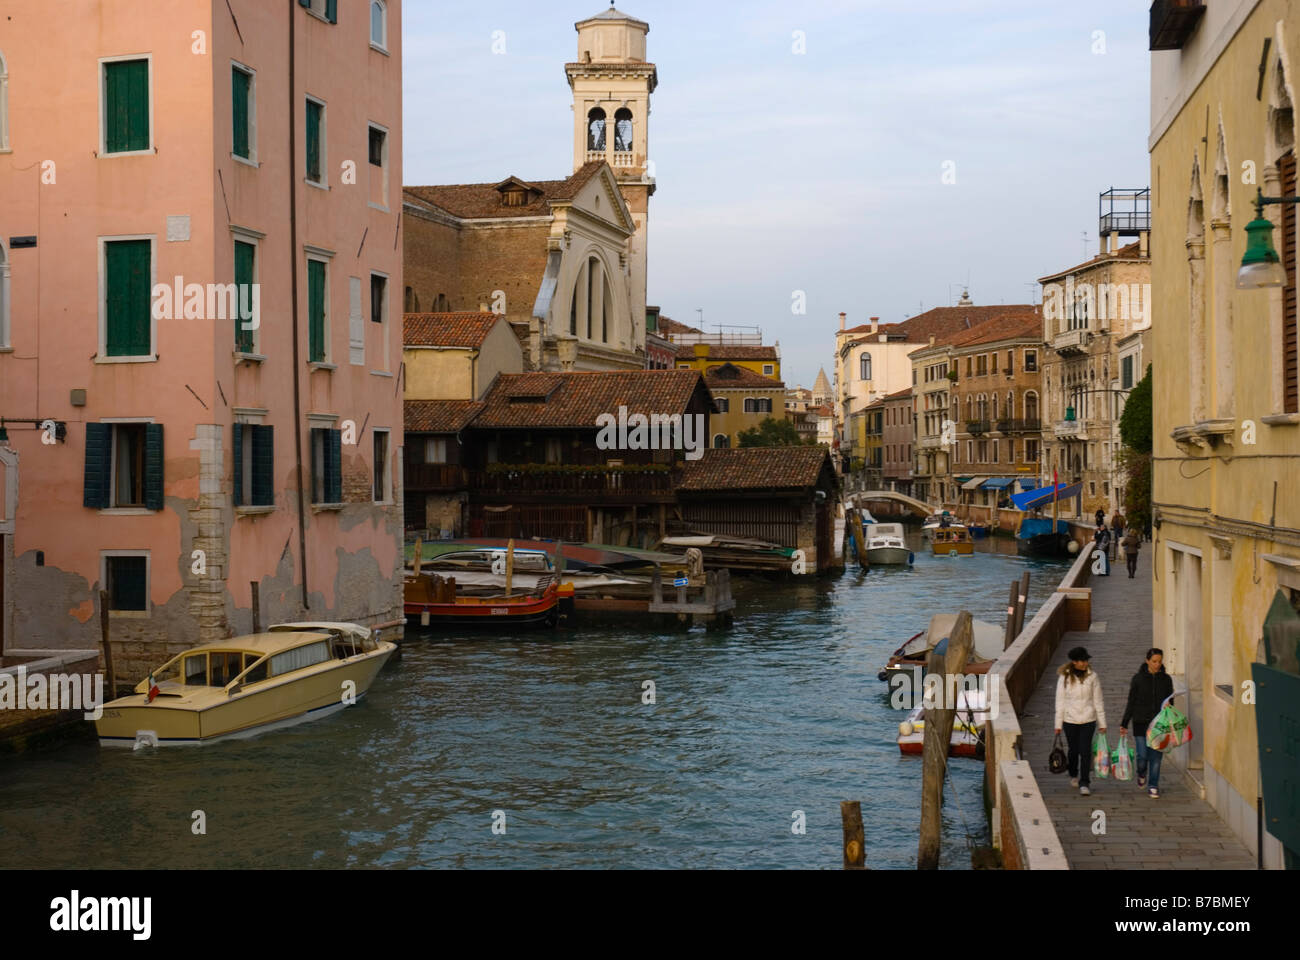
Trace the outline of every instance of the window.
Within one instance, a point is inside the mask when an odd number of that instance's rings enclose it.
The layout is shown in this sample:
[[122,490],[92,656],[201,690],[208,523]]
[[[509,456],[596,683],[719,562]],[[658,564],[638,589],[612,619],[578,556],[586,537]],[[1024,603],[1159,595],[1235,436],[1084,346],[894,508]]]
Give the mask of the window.
[[102,82],[101,155],[149,152],[152,148],[150,78],[151,63],[149,58],[125,58],[101,61]]
[[594,107],[588,114],[588,141],[587,148],[588,152],[604,153],[606,149],[606,113],[601,107]]
[[1000,462],[1000,441],[996,439],[992,441],[992,462],[996,464]]
[[384,323],[386,319],[387,303],[387,278],[377,274],[371,274],[370,289],[371,322]]
[[[3,53],[0,51],[0,151],[6,151],[10,149],[8,130],[8,108],[7,89],[8,78],[6,62]],[[4,341],[0,341],[1,346]]]
[[766,376],[774,376],[774,364],[763,364],[763,374]]
[[717,434],[714,438],[713,447],[716,449],[722,449],[729,448],[729,437],[724,434]]
[[444,464],[449,462],[447,458],[448,454],[446,438],[440,437],[436,438],[426,438],[424,452],[424,462],[428,464]]
[[386,136],[384,131],[372,125],[369,129],[369,164],[382,167],[384,163],[385,142]]
[[306,132],[305,141],[306,160],[305,175],[308,182],[323,187],[326,182],[324,172],[326,168],[325,132],[325,103],[308,97],[306,102],[305,115]]
[[863,353],[860,357],[860,379],[864,381],[869,381],[872,379],[871,364],[871,355],[868,353]]
[[341,467],[341,431],[328,428],[312,428],[311,433],[312,455],[312,503],[317,504],[336,504],[342,502]]
[[368,126],[368,152],[370,175],[369,201],[373,205],[386,209],[388,192],[388,156],[387,129],[373,123]]
[[322,663],[333,659],[330,652],[328,641],[319,641],[273,655],[270,659],[270,676],[279,676]]
[[390,495],[389,446],[389,434],[387,430],[375,429],[373,433],[373,500],[377,503],[387,503],[392,499]]
[[10,267],[3,242],[0,240],[0,348],[6,348],[11,345],[10,338],[11,325],[10,318]]
[[1132,388],[1133,384],[1133,356],[1126,356],[1121,359],[1121,388],[1126,389]]
[[624,106],[615,112],[615,130],[614,151],[619,152],[631,152],[633,148],[633,119],[631,111]]
[[146,552],[124,551],[120,553],[107,553],[102,556],[102,569],[104,588],[108,594],[108,607],[110,611],[128,611],[147,612],[149,608],[149,557]]
[[716,397],[715,402],[716,412],[721,413],[725,413],[729,412],[729,398],[725,397]]
[[100,357],[153,358],[151,296],[153,281],[153,242],[151,238],[101,240],[103,296]]
[[770,398],[751,398],[744,398],[744,412],[749,413],[771,413],[772,409],[772,402]]
[[387,50],[387,26],[386,7],[382,0],[372,0],[370,8],[370,39],[371,45],[382,50]]
[[236,678],[241,671],[241,656],[240,652],[222,651],[209,652],[209,686],[224,687]]
[[308,271],[308,300],[309,362],[326,362],[328,353],[327,321],[327,263],[319,259],[309,259],[307,263]]
[[1025,350],[1024,355],[1024,364],[1023,368],[1025,372],[1037,372],[1036,350]]
[[83,504],[91,509],[125,508],[163,509],[163,425],[148,423],[111,423],[87,422]]
[[299,5],[306,8],[320,17],[331,23],[337,23],[337,0],[298,0]]
[[234,243],[234,269],[238,308],[235,312],[235,348],[239,353],[255,354],[255,334],[258,321],[255,308],[258,299],[255,294],[256,274],[256,246],[252,243],[237,239]]
[[233,505],[238,506],[274,506],[274,450],[273,427],[268,425],[234,423],[233,428]]
[[254,162],[256,158],[256,114],[254,88],[254,72],[238,64],[232,64],[232,153],[235,157]]

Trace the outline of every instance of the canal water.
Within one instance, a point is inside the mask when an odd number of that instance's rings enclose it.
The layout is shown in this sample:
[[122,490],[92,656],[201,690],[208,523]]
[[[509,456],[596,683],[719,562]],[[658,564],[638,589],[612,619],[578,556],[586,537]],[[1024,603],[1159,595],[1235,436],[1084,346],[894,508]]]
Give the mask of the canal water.
[[[792,868],[839,869],[841,862],[840,800],[862,800],[868,864],[879,869],[915,866],[921,780],[920,758],[901,758],[895,741],[899,719],[877,674],[894,648],[927,625],[930,613],[968,608],[976,618],[1003,624],[1009,583],[1031,571],[1030,616],[1060,581],[1065,563],[1018,559],[1011,540],[982,541],[975,557],[932,557],[912,533],[916,565],[796,584],[733,578],[739,613],[729,630],[662,631],[645,622],[622,620],[507,641],[409,631],[400,661],[388,666],[356,709],[289,729],[211,746],[135,752],[76,743],[0,760],[0,868],[234,868],[365,867]],[[969,869],[968,841],[989,843],[983,818],[980,762],[955,758],[950,766],[955,790],[944,802],[943,868]],[[806,834],[792,832],[797,810],[804,812]],[[644,704],[645,681],[654,681],[655,703]],[[200,810],[207,833],[195,833]]]

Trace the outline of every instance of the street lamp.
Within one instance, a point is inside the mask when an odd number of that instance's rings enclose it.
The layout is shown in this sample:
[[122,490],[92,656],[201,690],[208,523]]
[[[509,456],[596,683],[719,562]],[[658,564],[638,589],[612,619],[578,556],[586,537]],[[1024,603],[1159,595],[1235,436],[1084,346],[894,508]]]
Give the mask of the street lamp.
[[1264,204],[1300,202],[1300,197],[1264,197],[1261,190],[1257,189],[1256,218],[1246,226],[1247,246],[1237,280],[1237,289],[1256,289],[1285,286],[1286,274],[1271,238],[1274,224],[1263,216]]

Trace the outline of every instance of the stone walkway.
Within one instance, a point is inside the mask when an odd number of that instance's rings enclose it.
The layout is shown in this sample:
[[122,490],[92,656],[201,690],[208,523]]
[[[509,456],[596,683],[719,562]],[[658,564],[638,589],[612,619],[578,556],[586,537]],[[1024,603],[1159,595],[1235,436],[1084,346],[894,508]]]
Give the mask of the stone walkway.
[[[1020,720],[1025,758],[1029,761],[1072,869],[1256,869],[1255,859],[1176,766],[1166,760],[1161,770],[1160,799],[1151,799],[1134,778],[1127,782],[1092,777],[1090,797],[1081,796],[1066,774],[1052,775],[1046,767],[1053,740],[1056,671],[1070,648],[1080,644],[1089,650],[1092,666],[1103,682],[1108,740],[1113,750],[1126,702],[1129,682],[1152,642],[1151,547],[1144,542],[1135,579],[1129,579],[1122,561],[1112,563],[1110,576],[1092,576],[1092,632],[1067,632],[1059,644],[1053,664],[1040,681]],[[1093,833],[1098,811],[1105,813],[1105,833]]]

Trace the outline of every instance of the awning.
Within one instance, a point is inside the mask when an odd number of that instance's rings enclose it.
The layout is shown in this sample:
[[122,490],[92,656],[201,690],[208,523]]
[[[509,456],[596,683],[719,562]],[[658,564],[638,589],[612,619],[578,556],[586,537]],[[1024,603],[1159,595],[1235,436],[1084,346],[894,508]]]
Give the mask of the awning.
[[971,480],[973,478],[969,476],[955,476],[954,481],[958,484],[963,484]]
[[1035,489],[1038,487],[1038,480],[1034,478],[1022,477],[1019,481],[1022,491],[1027,491]]
[[1015,482],[1015,478],[991,478],[983,484],[983,489],[1005,489]]
[[978,488],[989,477],[974,477],[962,484],[962,490],[973,490]]
[[1012,495],[1011,500],[1016,509],[1026,511],[1052,504],[1054,490],[1057,499],[1062,501],[1075,497],[1081,492],[1082,483],[1076,483],[1071,485],[1059,484],[1054,487],[1045,487],[1041,489],[1035,489]]

